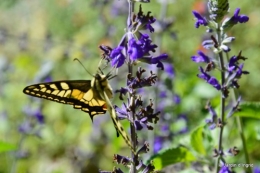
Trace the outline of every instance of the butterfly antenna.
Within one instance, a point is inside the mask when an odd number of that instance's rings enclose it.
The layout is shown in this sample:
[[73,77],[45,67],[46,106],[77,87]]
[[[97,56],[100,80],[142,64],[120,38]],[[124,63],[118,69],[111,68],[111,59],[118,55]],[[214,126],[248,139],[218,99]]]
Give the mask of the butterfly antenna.
[[[109,80],[117,76],[118,72],[117,63],[116,65],[112,67],[110,71],[109,70],[108,75],[110,75],[109,79],[108,77]],[[112,77],[111,75],[113,70],[115,70],[115,73]]]
[[78,58],[74,58],[74,61],[78,61],[82,66],[85,70],[86,72],[87,70],[87,74],[88,73],[93,77],[94,77],[85,67],[82,63]]

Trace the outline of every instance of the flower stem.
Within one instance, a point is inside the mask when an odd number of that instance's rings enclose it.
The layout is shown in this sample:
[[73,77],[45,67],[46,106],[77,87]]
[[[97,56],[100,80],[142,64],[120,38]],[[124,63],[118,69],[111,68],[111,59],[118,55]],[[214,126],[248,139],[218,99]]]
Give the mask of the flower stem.
[[[128,97],[130,98],[130,105],[129,105],[131,112],[131,118],[133,123],[135,121],[135,91],[133,90],[132,94],[128,93]],[[130,0],[128,0],[129,5],[128,18],[127,25],[128,29],[128,32],[130,32],[130,28],[128,26],[131,26],[133,11],[134,13],[134,1]],[[132,123],[130,123],[131,139],[132,145],[135,152],[136,152],[136,130],[134,124]],[[131,153],[133,161],[131,169],[131,173],[135,173],[137,172],[136,168],[137,160],[137,155],[133,152]],[[132,61],[131,63],[129,56],[128,58],[128,72],[129,74],[133,74],[133,68]]]
[[[241,118],[242,117],[236,116],[237,125],[240,136],[242,142],[243,148],[245,159],[245,163],[250,163],[250,161],[247,149],[246,141],[244,133],[243,126]],[[234,89],[233,88],[232,93],[233,102],[234,104],[237,100],[238,96]],[[252,172],[252,171],[251,167],[247,167],[245,171]]]
[[[221,119],[222,125],[220,127],[219,139],[218,148],[218,152],[220,152],[222,153],[222,142],[224,129],[225,115],[225,100],[226,100],[224,96],[224,90],[222,90],[221,97]],[[224,62],[223,53],[221,52],[217,55],[219,55],[219,59],[221,75],[221,86],[223,87],[225,83],[225,71]],[[219,156],[216,162],[215,169],[216,167],[216,173],[220,172],[219,171],[220,165],[219,167],[220,161],[221,158],[222,160],[222,154],[219,154]],[[217,32],[217,37],[218,43],[220,43],[222,42],[221,37],[223,34],[219,29]]]

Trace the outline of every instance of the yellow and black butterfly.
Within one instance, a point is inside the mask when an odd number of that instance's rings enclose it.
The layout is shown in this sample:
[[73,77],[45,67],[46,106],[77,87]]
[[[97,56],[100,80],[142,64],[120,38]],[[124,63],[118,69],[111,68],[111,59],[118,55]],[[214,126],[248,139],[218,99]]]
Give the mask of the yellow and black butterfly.
[[23,91],[25,94],[58,102],[60,103],[73,105],[74,109],[80,109],[85,112],[89,114],[92,121],[94,116],[98,114],[105,114],[107,110],[108,110],[117,132],[118,137],[120,133],[127,144],[131,149],[134,152],[131,142],[127,134],[121,124],[118,120],[116,113],[110,101],[113,96],[113,92],[108,80],[114,77],[109,73],[105,76],[100,68],[99,71],[94,75],[92,80],[67,80],[44,83],[35,84],[25,87]]

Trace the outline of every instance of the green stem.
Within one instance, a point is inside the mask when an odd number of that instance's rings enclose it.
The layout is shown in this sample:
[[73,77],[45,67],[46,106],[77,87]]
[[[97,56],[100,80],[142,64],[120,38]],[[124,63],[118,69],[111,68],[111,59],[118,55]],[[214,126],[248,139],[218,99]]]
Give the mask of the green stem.
[[[243,128],[242,118],[238,116],[234,117],[236,118],[237,125],[240,136],[242,142],[243,148],[245,159],[245,163],[250,163],[249,155],[248,152],[247,148],[246,141]],[[236,103],[237,101],[238,95],[233,88],[232,93],[232,97],[233,103]],[[252,171],[251,167],[247,167],[249,168],[245,168],[244,171],[247,173],[251,173]]]
[[[220,127],[219,139],[218,144],[218,151],[222,151],[223,147],[222,148],[223,135],[225,123],[225,100],[223,91],[222,89],[221,96],[221,116],[220,114],[222,125]],[[221,75],[221,86],[223,87],[225,83],[225,71],[224,62],[223,53],[221,52],[217,55],[219,55],[219,59]],[[216,166],[215,164],[216,172],[217,173],[219,172],[220,164],[220,160],[222,159],[222,155],[220,154],[216,161]],[[222,34],[219,29],[217,32],[217,37],[218,43],[221,43],[222,40],[221,39]]]

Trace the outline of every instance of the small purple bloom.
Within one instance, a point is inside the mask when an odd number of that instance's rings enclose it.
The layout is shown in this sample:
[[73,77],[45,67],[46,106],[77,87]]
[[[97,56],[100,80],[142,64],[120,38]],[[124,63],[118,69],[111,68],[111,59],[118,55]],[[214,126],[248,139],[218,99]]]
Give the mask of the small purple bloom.
[[167,97],[167,93],[164,89],[164,91],[162,91],[159,93],[159,97],[162,98],[166,98]]
[[207,81],[212,77],[210,75],[205,72],[204,71],[202,67],[199,67],[199,69],[201,73],[201,74],[196,75],[200,78],[205,79],[203,80]]
[[115,105],[114,107],[119,119],[124,119],[128,117],[128,113],[126,104],[124,103],[120,109],[119,107]]
[[175,97],[173,99],[175,103],[176,104],[180,104],[181,100],[180,96],[176,94],[172,97]]
[[117,68],[121,67],[124,63],[126,58],[122,52],[123,48],[122,46],[118,46],[120,47],[115,47],[117,48],[113,49],[110,55],[111,60],[111,64],[112,66]]
[[18,127],[19,132],[26,134],[30,134],[28,133],[32,132],[33,128],[31,123],[28,121],[24,121],[23,123],[19,125],[19,129]]
[[44,82],[52,82],[53,81],[51,76],[49,74],[44,80]]
[[174,79],[175,75],[173,64],[167,63],[164,64],[165,70],[165,71],[171,79]]
[[34,116],[37,120],[39,122],[37,123],[44,124],[44,120],[45,120],[43,115],[41,111],[39,110],[38,110],[36,111],[35,111]]
[[232,173],[232,171],[228,168],[230,167],[228,167],[224,165],[225,166],[222,166],[219,172],[220,173]]
[[200,24],[201,25],[207,26],[208,24],[207,20],[203,17],[197,12],[196,11],[192,11],[193,14],[197,21],[196,20],[195,27],[198,28],[199,28]]
[[166,54],[162,54],[156,57],[144,57],[140,59],[139,60],[143,62],[145,62],[149,64],[157,64],[157,68],[161,68],[159,69],[164,70],[164,66],[162,62],[160,61],[168,58],[168,55]]
[[210,58],[203,53],[203,52],[199,50],[198,52],[197,52],[199,56],[195,55],[191,57],[192,61],[196,62],[197,63],[202,62],[209,63],[210,62]]
[[139,40],[136,40],[132,35],[129,41],[129,45],[128,52],[127,52],[129,55],[131,60],[133,60],[133,61],[143,57],[143,56],[148,55],[150,51],[155,52],[155,48],[157,48],[157,45],[153,44],[152,45],[152,40],[150,38],[148,34],[140,34],[140,36]]
[[223,30],[227,30],[231,28],[235,25],[239,23],[246,23],[249,19],[249,17],[245,15],[239,15],[240,10],[238,7],[235,11],[233,16],[232,17],[225,20],[224,21],[222,25]]
[[209,49],[214,48],[215,43],[214,42],[213,40],[205,40],[202,42],[202,46],[206,49]]
[[257,167],[254,167],[253,173],[260,173],[260,167],[256,166]]
[[237,56],[232,56],[229,61],[228,66],[228,71],[231,72],[235,69],[236,69],[237,65],[236,65],[238,60]]
[[145,16],[143,13],[141,5],[139,7],[139,11],[133,23],[137,25],[133,28],[140,30],[145,29],[145,30],[149,30],[150,32],[154,32],[154,29],[151,24],[152,24],[157,20],[152,16],[150,16],[151,12],[149,11]]
[[201,73],[201,74],[196,75],[198,76],[198,77],[203,79],[208,82],[208,83],[214,87],[218,90],[222,89],[221,88],[221,86],[218,81],[215,77],[212,77],[204,71],[202,67],[199,67],[199,69]]
[[208,110],[212,117],[210,118],[212,119],[205,119],[205,121],[209,126],[210,124],[209,129],[211,130],[215,129],[217,125],[217,115],[215,111],[211,105],[209,103],[208,106]]
[[154,142],[154,153],[158,153],[158,150],[159,152],[162,148],[163,144],[163,138],[161,137],[155,137]]
[[218,81],[215,77],[211,77],[207,82],[218,90],[222,89],[221,88],[221,86]]
[[249,17],[245,15],[239,15],[240,9],[241,8],[237,8],[234,13],[234,14],[231,19],[235,24],[239,22],[240,23],[246,23],[249,19]]
[[120,100],[123,100],[123,95],[126,95],[128,93],[128,89],[124,87],[119,88],[121,89],[115,91],[115,93],[120,93],[120,97],[119,95]]
[[249,74],[249,72],[248,71],[244,71],[242,70],[244,65],[244,64],[240,64],[236,73],[236,78],[240,78],[242,75],[243,74]]

